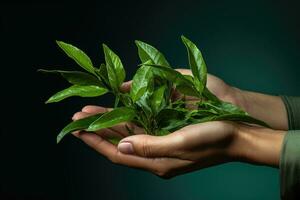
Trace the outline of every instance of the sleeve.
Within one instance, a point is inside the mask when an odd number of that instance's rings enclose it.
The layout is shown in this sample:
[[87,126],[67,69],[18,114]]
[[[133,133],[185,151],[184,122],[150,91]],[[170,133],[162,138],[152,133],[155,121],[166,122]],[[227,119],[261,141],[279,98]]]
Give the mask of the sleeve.
[[280,164],[279,169],[280,167],[280,172],[281,198],[285,200],[296,200],[300,199],[300,130],[296,131],[294,130],[290,130],[292,131],[288,131],[284,138],[283,144],[282,146]]
[[300,130],[300,97],[294,97],[282,96],[282,99],[285,105],[287,111],[288,117],[288,123],[289,130]]
[[289,124],[289,130],[285,136],[282,147],[280,159],[280,182],[281,186],[280,189],[281,194],[281,198],[285,200],[293,200],[300,199],[300,97],[291,97],[283,96],[282,99],[285,105],[287,112]]

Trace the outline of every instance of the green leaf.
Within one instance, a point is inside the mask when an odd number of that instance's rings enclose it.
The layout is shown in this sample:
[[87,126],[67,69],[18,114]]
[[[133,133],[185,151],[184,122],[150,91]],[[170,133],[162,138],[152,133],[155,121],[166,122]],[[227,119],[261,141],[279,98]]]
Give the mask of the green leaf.
[[105,64],[103,63],[102,63],[99,68],[98,73],[98,74],[104,82],[108,85],[110,84],[109,82],[107,69]]
[[155,64],[169,66],[169,64],[167,60],[166,59],[163,54],[154,47],[144,42],[136,40],[135,42],[137,47],[138,47],[138,52],[141,62],[144,63],[149,60],[150,60]]
[[81,119],[74,121],[70,123],[61,130],[57,137],[57,143],[59,143],[62,139],[65,136],[71,132],[79,130],[84,130],[88,128],[90,124],[104,114],[102,113],[101,113]]
[[84,72],[76,71],[72,71],[54,70],[49,70],[39,69],[38,72],[56,74],[60,74],[70,83],[76,85],[95,85],[103,87],[103,83],[98,79],[94,76],[90,74]]
[[137,71],[133,78],[132,84],[131,86],[130,95],[132,99],[133,102],[136,102],[146,91],[152,78],[153,78],[152,69],[150,66],[142,65]]
[[222,102],[221,101],[219,98],[209,91],[207,87],[205,87],[202,94],[207,100],[213,101],[218,103]]
[[183,36],[181,36],[182,41],[186,47],[187,49],[189,61],[189,64],[193,74],[195,80],[195,84],[199,92],[201,93],[206,85],[207,77],[207,69],[204,60],[200,51],[195,44],[185,37]]
[[84,69],[89,72],[93,74],[95,74],[95,68],[94,68],[91,60],[83,51],[76,47],[70,44],[68,44],[64,42],[60,41],[56,41],[56,42],[61,49],[71,58],[79,65]]
[[155,130],[155,135],[158,136],[164,136],[170,134],[170,131],[163,129],[159,129]]
[[124,122],[131,121],[136,115],[135,111],[133,109],[125,107],[118,107],[120,108],[115,108],[115,109],[102,115],[100,118],[95,121],[88,127],[87,131],[96,131],[100,129],[111,127],[122,122]]
[[147,65],[158,69],[162,71],[163,71],[164,77],[162,77],[168,80],[169,80],[175,84],[177,89],[182,93],[187,95],[199,97],[199,93],[196,89],[193,83],[179,72],[170,67],[165,66],[161,65],[144,63],[143,65]]
[[150,98],[153,92],[152,89],[147,88],[149,89],[141,96],[139,100],[135,102],[136,105],[140,107],[143,112],[144,112],[148,117],[153,115],[150,103]]
[[167,85],[163,85],[161,86],[153,92],[153,93],[150,98],[150,101],[151,107],[154,112],[154,113],[158,113],[166,104],[165,93]]
[[219,116],[214,120],[228,120],[233,121],[244,122],[248,123],[255,124],[266,127],[271,128],[268,124],[260,120],[254,118],[248,115],[242,114],[226,114],[224,115]]
[[47,103],[59,102],[60,101],[64,99],[72,96],[89,97],[93,97],[100,96],[108,92],[108,89],[93,85],[87,86],[74,85],[59,92],[58,92],[49,98],[46,102]]
[[116,145],[123,139],[121,138],[114,137],[106,139],[111,143],[115,145]]
[[191,82],[192,82],[193,84],[194,80],[193,76],[187,74],[183,74],[183,76]]
[[247,113],[237,106],[233,105],[232,103],[226,102],[221,102],[220,107],[222,110],[228,113],[237,114],[241,114],[248,115]]
[[186,124],[186,117],[187,111],[181,110],[179,110],[167,108],[162,110],[158,113],[158,114],[156,119],[159,127],[166,130],[171,131],[172,131],[181,127]]
[[104,55],[105,55],[106,66],[108,77],[109,82],[111,87],[114,91],[118,91],[120,86],[123,82],[125,79],[125,71],[123,67],[123,65],[120,59],[107,45],[103,44]]

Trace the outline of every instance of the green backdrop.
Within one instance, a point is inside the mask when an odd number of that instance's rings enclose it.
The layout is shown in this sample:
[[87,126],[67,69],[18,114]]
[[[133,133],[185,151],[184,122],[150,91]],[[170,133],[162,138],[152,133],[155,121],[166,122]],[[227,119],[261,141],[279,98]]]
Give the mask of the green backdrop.
[[[148,1],[78,2],[5,4],[1,13],[1,25],[3,29],[3,74],[13,74],[14,82],[8,75],[2,78],[5,96],[3,110],[6,114],[1,132],[1,155],[4,161],[1,165],[0,179],[1,185],[0,189],[2,197],[13,196],[19,198],[26,197],[34,199],[127,199],[134,200],[145,199],[207,199],[211,200],[228,199],[261,199],[270,200],[279,199],[279,171],[273,168],[239,163],[229,163],[166,180],[161,179],[149,173],[113,164],[73,137],[68,137],[59,145],[55,145],[55,138],[59,129],[68,122],[72,114],[88,103],[112,106],[111,97],[84,100],[75,98],[59,104],[44,105],[43,101],[51,94],[67,85],[64,81],[35,73],[37,68],[47,66],[65,66],[69,69],[74,66],[55,46],[54,40],[59,39],[75,44],[83,49],[90,55],[97,65],[103,60],[100,43],[105,42],[120,55],[128,72],[127,79],[131,78],[138,62],[133,39],[139,39],[150,43],[162,51],[173,66],[186,67],[187,63],[185,49],[180,40],[181,33],[195,42],[201,50],[206,61],[209,72],[220,77],[230,84],[239,88],[273,94],[299,95],[299,24],[298,3],[269,1],[231,1]],[[16,114],[18,121],[15,125]]]

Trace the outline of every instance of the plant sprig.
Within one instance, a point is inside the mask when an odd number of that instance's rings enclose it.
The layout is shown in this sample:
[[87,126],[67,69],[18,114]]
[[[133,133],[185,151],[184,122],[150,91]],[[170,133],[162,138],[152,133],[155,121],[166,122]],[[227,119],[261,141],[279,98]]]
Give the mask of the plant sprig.
[[[95,115],[69,123],[57,136],[57,143],[59,143],[63,137],[73,131],[79,130],[92,131],[97,131],[101,129],[111,127],[122,122],[132,122],[144,129],[146,134],[157,135],[165,135],[170,133],[190,124],[208,122],[206,121],[226,120],[256,124],[269,127],[266,123],[252,117],[240,108],[230,103],[222,101],[208,90],[206,86],[207,78],[207,67],[200,51],[194,43],[185,37],[181,36],[182,41],[187,50],[188,56],[188,62],[193,76],[183,75],[172,68],[162,53],[152,46],[142,41],[135,41],[141,63],[133,78],[131,88],[128,93],[122,92],[120,88],[126,77],[126,73],[120,58],[107,45],[103,44],[105,63],[101,64],[99,68],[95,67],[89,57],[82,50],[72,45],[57,40],[58,46],[85,71],[40,70],[39,71],[45,73],[59,74],[69,82],[71,86],[63,90],[58,92],[49,98],[45,103],[51,103],[58,102],[66,98],[74,96],[87,97],[97,97],[111,92],[115,97],[114,109],[108,112]],[[187,103],[184,99],[184,96],[192,96],[197,98],[196,109],[191,109],[187,108]],[[173,101],[171,96],[174,89],[183,95],[183,98]],[[121,138],[108,138],[112,143],[116,144]],[[129,134],[133,134],[132,130],[126,126]]]

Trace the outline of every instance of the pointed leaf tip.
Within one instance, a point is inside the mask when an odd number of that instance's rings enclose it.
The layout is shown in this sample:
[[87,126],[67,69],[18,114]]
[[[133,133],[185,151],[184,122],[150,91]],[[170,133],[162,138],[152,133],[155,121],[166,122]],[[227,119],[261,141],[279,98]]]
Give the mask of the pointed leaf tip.
[[91,73],[95,75],[95,70],[93,66],[93,64],[91,60],[86,53],[77,47],[73,45],[60,41],[56,41],[57,45],[72,59],[81,67]]

